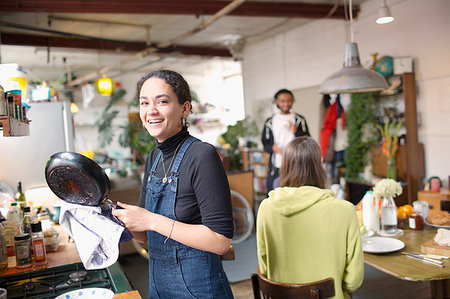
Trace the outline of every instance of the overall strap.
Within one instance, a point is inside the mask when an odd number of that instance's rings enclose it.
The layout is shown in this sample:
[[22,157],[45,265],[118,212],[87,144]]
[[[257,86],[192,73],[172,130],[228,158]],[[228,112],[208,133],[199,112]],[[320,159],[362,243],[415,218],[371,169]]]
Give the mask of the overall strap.
[[154,174],[156,171],[157,166],[159,162],[160,158],[162,154],[162,153],[160,150],[154,162],[150,171],[151,174]]
[[171,171],[172,174],[177,175],[178,173],[179,167],[184,156],[184,155],[191,144],[198,139],[192,136],[189,136],[184,142],[178,152],[173,165]]

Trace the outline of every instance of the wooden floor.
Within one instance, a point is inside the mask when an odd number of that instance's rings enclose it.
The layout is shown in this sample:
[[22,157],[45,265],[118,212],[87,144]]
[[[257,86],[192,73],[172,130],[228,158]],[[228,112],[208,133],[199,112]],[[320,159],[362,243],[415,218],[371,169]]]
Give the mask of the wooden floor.
[[[411,299],[424,299],[431,298],[430,282],[415,282],[400,280],[384,273],[372,267],[365,265],[365,277],[362,286],[357,291],[353,293],[352,299],[389,299],[393,298],[398,299],[404,298]],[[236,299],[252,299],[253,295],[251,279],[231,284],[232,291]]]

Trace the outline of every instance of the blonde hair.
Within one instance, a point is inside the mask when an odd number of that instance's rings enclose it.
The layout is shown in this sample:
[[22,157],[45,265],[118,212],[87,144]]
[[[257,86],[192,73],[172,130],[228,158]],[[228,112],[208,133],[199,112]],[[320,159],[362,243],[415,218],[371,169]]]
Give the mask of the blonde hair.
[[327,180],[327,175],[322,162],[322,156],[320,146],[310,137],[306,136],[302,136],[294,139],[286,146],[283,152],[282,164],[280,170],[280,187],[287,187],[315,186],[323,189],[326,188]]

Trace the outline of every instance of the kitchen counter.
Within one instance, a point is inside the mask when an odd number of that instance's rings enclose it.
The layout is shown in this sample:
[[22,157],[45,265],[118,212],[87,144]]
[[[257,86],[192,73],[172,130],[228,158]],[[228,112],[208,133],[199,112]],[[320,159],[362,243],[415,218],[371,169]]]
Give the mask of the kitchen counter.
[[37,265],[33,263],[32,267],[22,268],[10,268],[5,272],[0,274],[0,276],[8,275],[17,273],[34,271],[36,270],[53,267],[69,264],[77,263],[81,262],[75,243],[68,241],[68,235],[64,228],[59,225],[54,225],[54,229],[58,232],[61,240],[57,251],[47,253],[47,265]]
[[89,287],[100,287],[111,289],[115,294],[114,298],[141,298],[138,291],[133,291],[129,281],[123,272],[118,262],[105,269],[89,270],[82,277],[81,281],[72,280],[71,275],[86,272],[80,259],[75,243],[69,242],[68,235],[63,227],[57,225],[53,227],[59,232],[61,240],[58,250],[47,254],[47,264],[39,266],[33,264],[33,266],[21,269],[13,268],[8,269],[5,273],[0,274],[0,285],[5,286],[9,295],[15,298],[51,298],[73,290]]

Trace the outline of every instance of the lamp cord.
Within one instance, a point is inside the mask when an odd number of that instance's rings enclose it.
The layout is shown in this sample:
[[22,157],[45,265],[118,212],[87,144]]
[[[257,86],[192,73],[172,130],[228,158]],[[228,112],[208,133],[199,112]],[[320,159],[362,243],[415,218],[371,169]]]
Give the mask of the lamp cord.
[[353,30],[353,21],[352,4],[352,0],[349,0],[349,7],[350,23],[350,40],[353,44],[354,41]]

